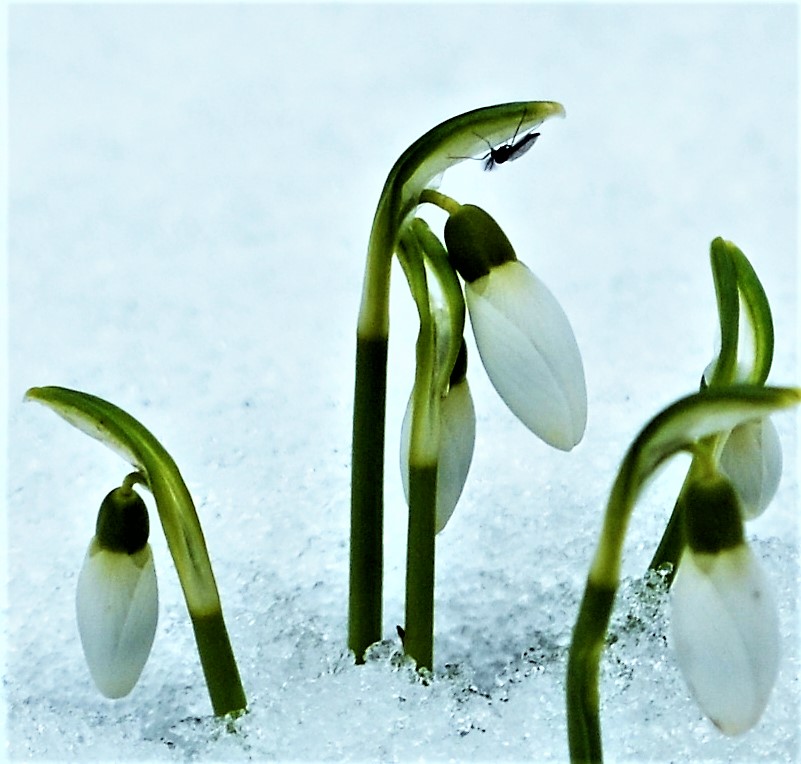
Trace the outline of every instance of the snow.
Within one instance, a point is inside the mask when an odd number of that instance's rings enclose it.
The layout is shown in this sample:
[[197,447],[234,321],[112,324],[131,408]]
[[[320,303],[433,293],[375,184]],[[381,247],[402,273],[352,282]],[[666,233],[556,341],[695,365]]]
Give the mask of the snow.
[[[771,300],[777,331],[772,383],[797,384],[797,9],[791,5],[76,5],[15,5],[9,9],[9,137],[8,606],[5,616],[8,755],[14,760],[198,761],[562,761],[567,757],[563,689],[567,646],[610,485],[627,446],[645,422],[666,404],[694,390],[714,350],[715,310],[707,247],[717,234],[736,242],[751,259]],[[446,173],[439,190],[487,209],[505,229],[520,257],[552,289],[572,321],[588,377],[589,423],[583,442],[569,455],[546,448],[513,418],[490,387],[471,339],[469,376],[478,416],[475,458],[462,499],[437,546],[435,677],[424,684],[402,663],[394,628],[403,618],[405,508],[397,464],[401,420],[412,381],[416,317],[399,270],[394,278],[388,400],[384,636],[367,666],[355,667],[346,652],[350,439],[355,328],[367,238],[378,195],[392,163],[414,139],[445,118],[482,105],[522,99],[559,100],[568,118],[547,123],[533,151],[490,174],[468,161]],[[213,719],[177,579],[154,514],[152,538],[162,602],[154,648],[137,688],[124,700],[108,702],[94,688],[81,654],[74,613],[75,584],[101,498],[125,476],[128,465],[42,408],[20,402],[27,387],[51,383],[86,390],[126,408],[160,438],[179,465],[198,506],[251,711],[233,724]],[[724,738],[689,700],[667,640],[668,609],[659,585],[642,578],[688,464],[677,459],[646,492],[634,514],[602,678],[602,726],[609,761],[794,761],[799,743],[797,417],[776,417],[787,465],[774,503],[747,531],[775,586],[781,614],[783,655],[777,685],[760,725],[740,738]]]

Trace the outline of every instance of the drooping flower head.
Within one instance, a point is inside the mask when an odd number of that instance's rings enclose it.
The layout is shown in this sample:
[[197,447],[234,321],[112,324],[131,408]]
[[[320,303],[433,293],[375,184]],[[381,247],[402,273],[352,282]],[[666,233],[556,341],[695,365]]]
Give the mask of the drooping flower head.
[[671,632],[678,663],[689,689],[704,712],[724,734],[735,735],[747,731],[758,721],[766,706],[778,671],[779,637],[777,608],[768,581],[756,557],[744,539],[739,498],[733,485],[723,474],[698,479],[684,494],[683,518],[687,543],[672,589]]
[[[459,358],[452,374],[448,391],[439,402],[439,450],[438,454],[435,534],[442,531],[452,515],[463,490],[473,456],[476,426],[475,411],[466,373],[466,351],[462,342]],[[409,454],[414,395],[409,400],[401,431],[401,475],[407,505],[409,501]]]
[[737,426],[729,433],[721,450],[719,462],[720,469],[729,477],[738,495],[744,519],[751,520],[761,515],[769,505],[778,490],[783,466],[783,461],[781,444],[776,428],[770,417],[763,417]]
[[143,501],[132,488],[124,486],[115,489],[106,496],[99,511],[95,534],[90,543],[77,583],[76,614],[83,651],[93,679],[104,696],[114,699],[128,695],[137,682],[148,657],[154,639],[158,616],[158,590],[152,552],[148,542],[149,526],[147,511]]
[[544,284],[517,258],[509,241],[494,219],[479,207],[463,205],[448,220],[445,227],[445,238],[451,262],[465,281],[465,298],[481,360],[493,385],[510,410],[533,432],[551,446],[567,451],[572,449],[583,437],[587,415],[587,393],[581,356],[570,324],[561,306]]

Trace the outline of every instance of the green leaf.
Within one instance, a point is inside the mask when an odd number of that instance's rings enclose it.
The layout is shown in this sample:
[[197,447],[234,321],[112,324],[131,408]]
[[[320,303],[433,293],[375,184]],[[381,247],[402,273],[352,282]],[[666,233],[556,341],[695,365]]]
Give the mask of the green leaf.
[[712,376],[707,382],[711,386],[729,385],[734,382],[737,371],[740,303],[736,270],[730,254],[730,250],[725,241],[719,237],[711,242],[710,259],[716,295],[720,327],[721,346]]
[[486,153],[487,143],[494,145],[510,139],[515,130],[521,135],[553,116],[564,117],[565,111],[560,103],[546,101],[516,102],[481,108],[451,118],[431,129],[411,145],[396,162],[389,174],[379,204],[379,212],[386,197],[390,200],[392,206],[397,205],[395,210],[403,217],[411,211],[423,189],[438,175],[450,167],[478,153]]
[[745,305],[747,318],[753,334],[754,348],[754,365],[748,380],[752,384],[764,384],[769,374],[772,362],[774,349],[774,331],[771,311],[768,299],[763,287],[753,267],[742,251],[731,242],[725,242],[737,274],[737,283]]
[[436,389],[441,396],[445,394],[462,345],[466,314],[464,298],[458,278],[449,260],[448,254],[443,245],[424,220],[415,217],[411,224],[422,250],[429,288],[428,296],[431,313],[435,323],[436,363],[435,379]]

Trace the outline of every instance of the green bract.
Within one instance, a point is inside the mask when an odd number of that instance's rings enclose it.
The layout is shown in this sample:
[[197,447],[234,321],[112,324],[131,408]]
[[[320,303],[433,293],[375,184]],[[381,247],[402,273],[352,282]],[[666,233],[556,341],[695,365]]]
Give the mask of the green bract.
[[140,496],[130,487],[119,487],[112,490],[104,499],[98,514],[96,525],[96,537],[101,547],[111,551],[133,554],[144,547],[149,538],[149,519],[146,507]]

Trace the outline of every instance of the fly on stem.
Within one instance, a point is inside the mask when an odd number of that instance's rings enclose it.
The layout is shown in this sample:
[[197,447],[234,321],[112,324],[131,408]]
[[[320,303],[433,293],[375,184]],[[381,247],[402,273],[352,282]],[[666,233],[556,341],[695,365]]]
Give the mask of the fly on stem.
[[475,134],[486,143],[489,150],[484,156],[478,158],[472,157],[454,157],[462,159],[476,159],[484,162],[484,171],[491,171],[501,164],[518,159],[531,149],[541,133],[532,131],[525,134],[517,141],[518,133],[526,114],[525,109],[511,139],[506,142],[495,147],[481,135]]
[[556,102],[535,101],[512,103],[477,109],[447,120],[423,135],[402,154],[390,171],[379,199],[370,235],[357,331],[352,451],[350,566],[348,625],[348,645],[360,663],[368,646],[382,639],[383,537],[383,484],[387,354],[389,331],[389,284],[392,258],[398,251],[402,227],[414,213],[428,185],[449,167],[480,151],[484,143],[503,140],[514,131],[529,131],[551,117],[565,115],[562,106]]

